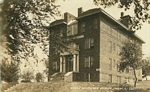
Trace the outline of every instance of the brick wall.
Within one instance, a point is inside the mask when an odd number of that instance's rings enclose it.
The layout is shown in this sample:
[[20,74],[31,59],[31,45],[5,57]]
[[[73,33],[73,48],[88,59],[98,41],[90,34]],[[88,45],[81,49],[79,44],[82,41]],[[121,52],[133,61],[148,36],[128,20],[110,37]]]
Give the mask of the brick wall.
[[[118,46],[121,47],[122,45],[122,41],[126,40],[127,38],[127,36],[122,32],[121,31],[118,26],[114,25],[113,25],[108,21],[101,17],[100,20],[100,69],[101,67],[100,76],[100,81],[103,82],[108,82],[110,74],[111,76],[112,74],[112,81],[113,83],[117,83],[118,79],[116,78],[118,77],[116,76],[121,77],[121,81],[122,83],[126,81],[126,79],[130,77],[131,78],[132,78],[134,77],[129,75],[131,74],[127,73],[123,72],[123,73],[118,72],[117,68],[117,64],[120,60],[120,56],[118,54]],[[110,67],[110,59],[112,63],[111,66],[111,70]],[[122,36],[121,37],[119,36],[118,35],[118,34]],[[110,47],[110,42],[112,43]],[[111,51],[110,49],[111,46]]]

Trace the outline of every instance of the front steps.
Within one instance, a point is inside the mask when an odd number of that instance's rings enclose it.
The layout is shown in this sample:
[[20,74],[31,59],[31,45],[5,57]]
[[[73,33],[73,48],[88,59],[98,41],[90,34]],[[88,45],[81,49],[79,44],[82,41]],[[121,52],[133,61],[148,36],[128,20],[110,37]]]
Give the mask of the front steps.
[[64,77],[65,73],[53,73],[55,74],[51,75],[49,79],[51,79],[48,81],[55,81],[55,82],[64,80]]

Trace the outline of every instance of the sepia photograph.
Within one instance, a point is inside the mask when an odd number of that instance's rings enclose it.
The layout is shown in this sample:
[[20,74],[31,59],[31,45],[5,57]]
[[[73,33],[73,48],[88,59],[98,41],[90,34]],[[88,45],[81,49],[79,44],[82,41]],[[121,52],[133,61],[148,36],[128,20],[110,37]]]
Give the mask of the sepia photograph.
[[0,69],[1,81],[0,92],[150,92],[150,0],[0,0]]

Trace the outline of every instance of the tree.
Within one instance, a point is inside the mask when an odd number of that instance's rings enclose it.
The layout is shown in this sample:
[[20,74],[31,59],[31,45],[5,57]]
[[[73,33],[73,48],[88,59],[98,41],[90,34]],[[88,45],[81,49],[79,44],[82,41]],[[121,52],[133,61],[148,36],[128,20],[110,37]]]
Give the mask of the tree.
[[142,71],[143,77],[145,77],[148,78],[145,76],[150,75],[150,60],[149,59],[145,59],[143,60],[143,64]]
[[120,71],[124,71],[125,69],[129,67],[133,69],[133,71],[135,79],[134,87],[136,87],[137,78],[136,73],[136,69],[140,69],[142,66],[142,62],[141,61],[142,57],[142,53],[140,44],[138,42],[134,41],[126,41],[122,47],[120,54],[121,58],[120,66],[119,67]]
[[41,82],[42,80],[42,73],[38,73],[37,72],[36,77],[37,82]]
[[19,64],[15,62],[11,61],[10,63],[6,57],[4,60],[3,58],[0,66],[1,68],[1,79],[7,82],[16,82],[18,80],[19,76],[19,70],[18,66]]
[[[59,47],[55,49],[56,53],[58,53],[63,50],[62,49],[66,48],[66,46],[64,46],[65,40],[60,36],[54,34],[49,34],[49,30],[48,27],[52,19],[60,15],[60,11],[58,9],[59,5],[55,4],[57,0],[4,0],[2,4],[2,20],[3,24],[2,33],[1,35],[4,35],[4,37],[0,39],[6,38],[6,40],[1,42],[5,44],[3,47],[6,48],[8,55],[10,55],[13,60],[17,62],[21,62],[21,59],[25,59],[28,63],[29,59],[29,57],[33,57],[36,61],[37,64],[39,60],[37,56],[34,52],[34,48],[37,46],[39,46],[45,53],[47,56],[49,53],[49,38],[54,41],[55,44],[52,46],[57,47]],[[59,39],[60,40],[56,40],[55,37]]]
[[[32,57],[37,61],[34,63],[38,63],[38,61],[39,61],[37,56],[34,52],[34,48],[37,46],[39,46],[48,57],[49,51],[49,31],[47,28],[49,25],[52,19],[60,15],[60,11],[58,9],[59,5],[56,5],[55,2],[57,0],[4,0],[2,4],[2,20],[3,24],[2,33],[0,34],[2,38],[0,39],[6,39],[2,41],[3,47],[8,51],[2,51],[5,53],[7,52],[7,55],[10,55],[13,60],[17,62],[21,62],[21,59],[25,59],[28,63],[30,57]],[[54,40],[57,41],[59,40]]]
[[116,5],[117,3],[119,8],[125,8],[123,9],[127,10],[131,9],[130,5],[131,7],[133,4],[134,8],[132,7],[134,10],[134,14],[135,16],[130,18],[130,20],[132,24],[131,28],[134,32],[135,31],[141,28],[142,24],[142,22],[146,22],[144,21],[149,20],[150,22],[150,7],[149,9],[150,5],[150,1],[148,0],[93,0],[94,4],[98,6],[101,5],[99,6],[104,6],[104,8],[110,7]]
[[48,34],[49,36],[47,29],[45,28],[46,24],[50,24],[50,20],[56,15],[59,15],[58,7],[59,6],[55,4],[55,0],[13,0],[4,0],[3,4],[2,5],[2,11],[3,27],[2,34],[5,35],[6,39],[6,47],[10,55],[12,55],[13,58],[16,58],[16,61],[19,61],[21,57],[27,59],[28,56],[33,56],[33,49],[35,45],[33,45],[39,43],[41,44],[37,44],[47,53],[48,53],[48,49],[46,49],[46,47],[48,43]]

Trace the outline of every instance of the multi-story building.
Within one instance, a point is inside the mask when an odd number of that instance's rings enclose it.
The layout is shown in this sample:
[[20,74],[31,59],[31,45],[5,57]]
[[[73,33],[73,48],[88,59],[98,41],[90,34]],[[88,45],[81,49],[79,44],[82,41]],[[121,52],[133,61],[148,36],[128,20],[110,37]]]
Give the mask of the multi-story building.
[[[130,16],[129,15],[125,16],[121,12],[121,19],[117,20],[103,10],[99,8],[87,10],[88,11],[83,11],[82,8],[78,8],[78,17],[76,17],[68,13],[64,13],[64,19],[58,20],[55,21],[51,23],[50,30],[51,33],[61,33],[64,38],[68,38],[71,37],[75,40],[69,45],[70,49],[70,52],[59,53],[61,54],[57,58],[53,58],[53,52],[50,40],[50,59],[49,63],[50,65],[49,74],[53,74],[57,72],[66,73],[66,76],[71,75],[72,80],[75,81],[79,81],[100,82],[105,82],[122,83],[126,81],[129,81],[134,79],[134,77],[133,73],[130,68],[128,70],[127,68],[125,72],[120,73],[118,70],[118,65],[120,61],[120,57],[119,55],[121,47],[122,46],[124,41],[130,39],[138,41],[141,46],[144,41],[143,41],[136,35],[132,32],[131,33],[130,28],[129,28],[131,24],[129,20]],[[142,74],[141,70],[138,70],[137,73],[138,79],[141,80],[142,78]]]

